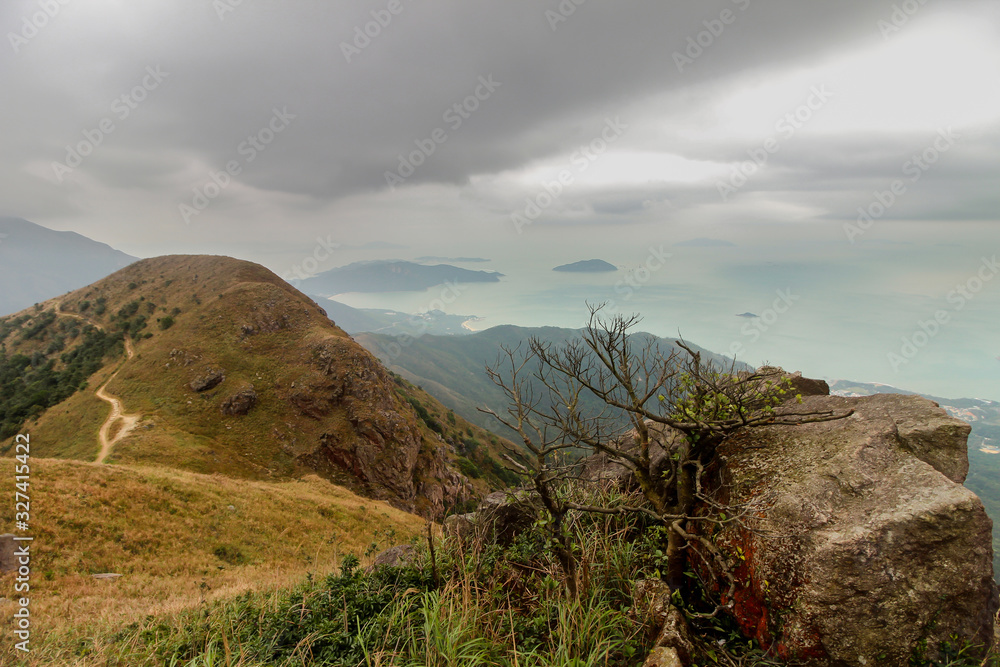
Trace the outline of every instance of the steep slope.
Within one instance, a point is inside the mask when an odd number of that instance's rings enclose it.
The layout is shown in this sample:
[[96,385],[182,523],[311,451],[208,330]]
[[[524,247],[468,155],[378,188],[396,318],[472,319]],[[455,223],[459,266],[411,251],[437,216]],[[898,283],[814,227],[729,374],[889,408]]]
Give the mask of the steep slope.
[[[529,328],[503,325],[465,336],[446,336],[424,335],[417,338],[368,333],[355,334],[355,339],[380,359],[390,370],[423,387],[444,404],[466,419],[486,428],[495,429],[508,437],[515,436],[496,424],[492,418],[479,412],[478,408],[488,406],[500,412],[506,407],[504,395],[491,381],[485,371],[487,365],[495,365],[501,346],[526,349],[530,337],[557,345],[580,337],[580,330],[552,327]],[[657,338],[648,333],[637,333],[634,340],[637,347],[653,341],[665,355],[675,348],[670,339]],[[720,356],[692,345],[706,358],[725,365],[726,360]],[[584,397],[591,403],[596,414],[601,408],[591,397]]]
[[136,258],[75,233],[54,231],[19,218],[0,217],[0,316],[12,313],[95,281],[133,262]]
[[[173,256],[142,260],[94,284],[0,321],[6,364],[16,359],[34,385],[10,385],[28,401],[42,395],[35,386],[52,385],[59,396],[87,381],[87,389],[50,405],[31,406],[28,423],[37,456],[94,460],[98,453],[97,432],[110,408],[104,403],[95,419],[93,389],[107,383],[103,392],[121,401],[124,412],[139,416],[139,423],[116,444],[106,462],[168,466],[199,472],[262,479],[299,476],[313,472],[355,491],[431,517],[500,485],[496,472],[459,458],[463,440],[470,437],[485,444],[480,460],[489,459],[490,435],[456,418],[431,399],[389,374],[378,361],[328,320],[316,304],[262,266],[223,257]],[[78,349],[100,362],[69,376]],[[135,357],[124,361],[124,338],[133,340]]]

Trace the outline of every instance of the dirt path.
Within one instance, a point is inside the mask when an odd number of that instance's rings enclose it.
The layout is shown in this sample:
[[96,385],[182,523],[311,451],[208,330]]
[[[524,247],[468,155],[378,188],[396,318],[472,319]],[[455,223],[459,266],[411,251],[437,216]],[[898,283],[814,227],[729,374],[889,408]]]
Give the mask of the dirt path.
[[[119,399],[106,392],[107,385],[117,376],[121,369],[121,367],[94,393],[97,397],[111,405],[111,413],[102,425],[99,432],[100,451],[94,463],[103,464],[115,444],[131,431],[137,424],[141,417],[141,414],[125,414],[123,405]],[[134,350],[131,340],[126,337],[125,344],[128,359],[134,358]],[[113,437],[110,437],[111,429],[119,419],[123,422]]]
[[[99,438],[100,450],[95,460],[96,464],[102,464],[112,451],[113,446],[133,429],[138,423],[142,415],[138,414],[125,414],[122,402],[117,398],[106,391],[107,386],[112,382],[121,370],[123,363],[111,376],[107,381],[96,390],[95,394],[97,398],[111,405],[111,412],[99,430]],[[80,314],[59,311],[61,303],[55,301],[55,311],[58,315],[71,317],[82,320],[104,331],[100,324]],[[128,360],[134,357],[134,348],[131,340],[127,336],[124,340]],[[113,437],[110,436],[113,427],[119,419],[123,422]]]

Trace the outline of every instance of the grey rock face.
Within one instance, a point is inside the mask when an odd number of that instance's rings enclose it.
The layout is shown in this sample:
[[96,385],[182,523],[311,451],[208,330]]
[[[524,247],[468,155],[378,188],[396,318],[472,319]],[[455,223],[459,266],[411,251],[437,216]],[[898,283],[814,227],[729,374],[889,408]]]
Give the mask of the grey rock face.
[[208,369],[206,373],[194,379],[189,385],[192,390],[199,393],[211,390],[221,384],[225,379],[225,375],[224,371],[217,369]]
[[258,397],[252,386],[250,386],[225,399],[221,406],[222,413],[231,416],[244,416],[248,414],[257,403]]
[[720,499],[735,505],[756,504],[753,521],[743,528],[731,523],[715,537],[733,565],[738,581],[733,612],[745,632],[784,656],[817,665],[906,664],[916,643],[925,637],[932,651],[952,634],[988,645],[992,639],[993,620],[998,604],[992,569],[991,523],[979,499],[961,485],[968,467],[965,441],[970,428],[926,399],[914,396],[882,395],[860,398],[808,396],[798,408],[815,411],[855,409],[848,419],[795,426],[769,426],[737,433],[720,447]]
[[330,427],[308,451],[297,452],[296,457],[301,464],[334,475],[346,473],[357,483],[356,490],[426,517],[439,517],[446,506],[473,496],[471,486],[466,478],[453,470],[446,458],[447,445],[442,441],[438,447],[424,447],[416,415],[396,394],[393,380],[377,360],[366,352],[359,354],[355,343],[349,339],[330,338],[315,346],[312,351],[316,372],[297,381],[286,399],[305,416],[321,421]]
[[517,535],[531,527],[538,517],[541,502],[535,492],[521,489],[514,491],[497,491],[486,496],[477,508],[474,519],[477,535],[488,542],[495,543],[505,546],[511,544]]
[[392,547],[381,552],[376,556],[369,570],[371,571],[383,567],[388,567],[392,568],[405,567],[414,563],[417,559],[417,554],[415,548],[409,544],[405,544]]

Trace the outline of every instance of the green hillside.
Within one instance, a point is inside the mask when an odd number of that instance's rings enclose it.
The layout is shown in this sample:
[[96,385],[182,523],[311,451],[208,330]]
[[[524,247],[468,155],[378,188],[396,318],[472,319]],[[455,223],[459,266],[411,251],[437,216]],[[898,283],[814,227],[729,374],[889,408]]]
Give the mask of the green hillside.
[[[93,461],[99,451],[98,432],[109,413],[109,405],[96,399],[93,392],[107,382],[106,392],[119,399],[128,413],[139,416],[137,426],[115,444],[107,462],[166,466],[202,473],[254,479],[292,478],[315,473],[364,495],[385,499],[427,515],[480,496],[509,482],[497,461],[501,442],[492,434],[452,413],[428,395],[386,372],[371,355],[333,324],[316,304],[262,266],[222,257],[178,256],[142,260],[97,283],[0,320],[0,421],[3,431],[0,453],[9,450],[11,434],[29,428],[37,456]],[[124,359],[124,340],[134,348],[134,358]],[[459,474],[465,481],[446,481]]]
[[[530,338],[558,345],[580,337],[580,330],[552,327],[529,328],[503,325],[465,336],[446,336],[424,335],[417,338],[368,333],[355,334],[354,338],[394,372],[421,386],[445,405],[464,418],[485,428],[496,429],[508,437],[515,436],[488,416],[478,411],[479,407],[489,407],[499,412],[506,408],[504,394],[492,382],[485,371],[487,365],[495,365],[501,346],[526,349]],[[646,333],[636,333],[634,340],[637,347],[652,343],[667,353],[675,347],[670,339],[659,338]],[[726,358],[693,345],[694,350],[700,350],[705,358],[726,364]],[[592,397],[585,397],[596,413],[601,408]]]

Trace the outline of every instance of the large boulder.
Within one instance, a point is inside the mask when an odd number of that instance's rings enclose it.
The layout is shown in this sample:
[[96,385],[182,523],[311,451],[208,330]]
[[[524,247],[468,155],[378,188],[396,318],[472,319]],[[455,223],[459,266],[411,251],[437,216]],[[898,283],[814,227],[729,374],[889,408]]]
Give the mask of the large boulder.
[[993,639],[993,617],[999,605],[992,567],[991,523],[979,499],[961,484],[968,468],[966,445],[969,426],[949,416],[933,402],[916,396],[894,395],[848,398],[817,395],[804,397],[796,411],[855,411],[846,419],[795,426],[769,426],[738,432],[719,447],[718,500],[752,509],[743,525],[732,522],[715,535],[715,541],[728,557],[738,580],[732,610],[743,631],[781,656],[813,665],[906,664],[916,646],[924,640],[932,651],[953,634],[986,645]]
[[541,499],[534,490],[523,489],[492,492],[482,500],[475,513],[474,523],[477,537],[488,543],[494,543],[504,546],[510,545],[519,534],[530,528],[538,518],[541,507]]
[[[606,453],[598,452],[583,459],[579,465],[581,477],[587,480],[615,484],[626,490],[638,490],[638,485],[631,471]],[[650,443],[650,460],[653,471],[665,470],[668,457],[673,449],[684,440],[685,436],[682,432],[668,426],[648,420],[644,423],[651,434]],[[639,448],[636,432],[632,430],[620,439],[617,445],[629,453],[637,453]]]
[[416,564],[419,559],[418,553],[413,545],[409,544],[403,544],[394,546],[382,551],[376,556],[368,570],[368,573],[380,568],[404,568]]

